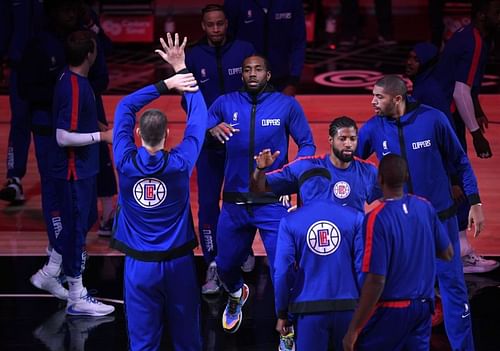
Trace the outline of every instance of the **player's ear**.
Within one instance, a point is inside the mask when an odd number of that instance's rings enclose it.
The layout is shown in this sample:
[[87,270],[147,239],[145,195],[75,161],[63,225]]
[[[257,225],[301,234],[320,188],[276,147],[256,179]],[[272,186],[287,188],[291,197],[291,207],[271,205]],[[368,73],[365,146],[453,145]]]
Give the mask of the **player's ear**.
[[169,128],[166,128],[166,130],[165,137],[168,138],[169,134]]
[[329,135],[328,140],[329,145],[332,146],[334,141],[333,137]]
[[140,129],[138,126],[135,131],[138,136],[141,137]]

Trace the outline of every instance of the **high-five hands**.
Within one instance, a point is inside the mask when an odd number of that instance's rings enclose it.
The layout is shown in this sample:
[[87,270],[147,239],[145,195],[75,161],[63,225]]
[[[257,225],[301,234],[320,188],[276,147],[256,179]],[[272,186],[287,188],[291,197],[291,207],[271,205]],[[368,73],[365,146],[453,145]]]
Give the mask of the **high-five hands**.
[[[167,32],[167,42],[162,38],[159,39],[163,50],[158,49],[154,51],[160,55],[165,62],[170,63],[176,72],[186,68],[185,61],[185,55],[184,50],[188,39],[184,37],[183,43],[179,45],[179,35],[176,33],[173,41],[171,34]],[[199,89],[195,78],[192,73],[186,73],[182,74],[177,74],[165,80],[164,81],[168,89],[175,89],[182,93],[185,92],[195,92]]]

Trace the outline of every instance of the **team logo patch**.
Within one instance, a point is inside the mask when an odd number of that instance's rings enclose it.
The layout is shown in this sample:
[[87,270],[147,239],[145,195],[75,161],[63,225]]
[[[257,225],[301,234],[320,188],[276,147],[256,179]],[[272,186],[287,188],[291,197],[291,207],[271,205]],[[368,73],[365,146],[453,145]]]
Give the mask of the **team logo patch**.
[[351,192],[350,186],[347,182],[343,181],[336,182],[333,188],[333,192],[334,196],[340,199],[344,199],[348,197],[350,194],[350,190]]
[[134,184],[133,193],[134,197],[137,202],[140,205],[145,208],[153,208],[161,204],[165,199],[167,194],[167,190],[166,186],[163,182],[158,179],[154,178],[143,178]]
[[307,238],[307,244],[310,250],[319,255],[324,256],[329,255],[335,252],[338,248],[340,244],[341,240],[341,234],[339,230],[336,225],[328,221],[318,221],[312,225],[308,230]]

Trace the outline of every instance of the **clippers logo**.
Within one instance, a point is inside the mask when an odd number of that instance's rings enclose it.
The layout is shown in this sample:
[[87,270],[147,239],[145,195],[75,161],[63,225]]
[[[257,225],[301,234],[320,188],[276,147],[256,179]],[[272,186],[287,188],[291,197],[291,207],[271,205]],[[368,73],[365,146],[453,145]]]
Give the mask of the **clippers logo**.
[[350,194],[350,190],[351,192],[350,186],[347,182],[343,181],[336,182],[333,188],[333,195],[338,198],[340,199],[344,199],[348,197]]
[[233,75],[241,75],[242,73],[242,67],[237,67],[233,68],[228,68],[228,75],[232,76]]
[[133,194],[135,199],[139,205],[145,208],[153,208],[158,206],[165,200],[167,193],[166,187],[164,183],[158,179],[154,178],[145,178],[138,181],[134,186],[133,190]]
[[264,127],[271,126],[280,126],[280,119],[264,119],[261,121],[261,125]]
[[431,140],[422,140],[424,141],[413,142],[412,145],[412,149],[415,150],[423,148],[426,148],[431,147]]
[[275,15],[275,19],[278,20],[287,19],[291,19],[292,17],[292,13],[290,12],[286,12],[282,13],[276,13]]
[[341,235],[339,230],[336,225],[328,221],[318,221],[312,225],[308,230],[307,239],[306,237],[307,244],[310,250],[316,254],[323,256],[329,255],[335,252],[338,248],[341,241]]

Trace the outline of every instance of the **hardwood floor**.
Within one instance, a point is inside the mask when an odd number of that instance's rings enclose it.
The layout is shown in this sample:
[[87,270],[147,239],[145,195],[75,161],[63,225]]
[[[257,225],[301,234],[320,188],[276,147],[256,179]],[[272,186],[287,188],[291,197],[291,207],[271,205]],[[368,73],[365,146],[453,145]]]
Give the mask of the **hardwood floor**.
[[[27,199],[23,206],[13,207],[0,203],[0,256],[19,256],[44,255],[47,242],[41,211],[39,179],[32,145],[29,158],[27,176],[22,180]],[[500,95],[485,95],[480,98],[484,109],[490,118],[490,125],[486,135],[491,145],[494,156],[487,160],[481,160],[471,153],[469,155],[478,179],[486,218],[486,225],[483,233],[477,238],[471,238],[471,243],[479,253],[489,256],[500,256],[500,241],[498,237],[500,230],[500,184],[498,180],[500,173],[500,162],[496,162],[500,148]],[[372,115],[369,95],[304,95],[298,97],[312,128],[319,154],[328,152],[327,133],[329,123],[332,118],[342,115],[349,115],[361,123]],[[170,136],[169,145],[174,145],[181,140],[184,126],[184,114],[180,106],[178,96],[164,96],[154,102],[151,107],[161,108],[167,112],[170,125]],[[8,96],[0,96],[0,165],[5,165],[10,115]],[[118,253],[108,248],[108,240],[98,237],[95,230],[88,234],[87,249],[91,255],[118,255]],[[105,96],[104,100],[108,119],[112,120],[114,109],[121,96]],[[191,200],[196,223],[197,205],[197,191],[194,173],[191,183],[192,187]],[[253,245],[256,255],[265,255],[261,242],[258,238]],[[0,180],[5,179],[6,171],[5,166],[0,168]],[[296,151],[296,147],[292,144],[290,151],[292,158]],[[198,248],[197,254],[201,254]]]

